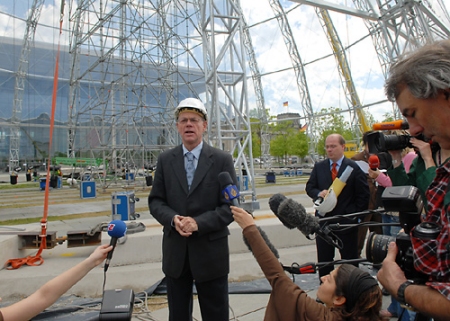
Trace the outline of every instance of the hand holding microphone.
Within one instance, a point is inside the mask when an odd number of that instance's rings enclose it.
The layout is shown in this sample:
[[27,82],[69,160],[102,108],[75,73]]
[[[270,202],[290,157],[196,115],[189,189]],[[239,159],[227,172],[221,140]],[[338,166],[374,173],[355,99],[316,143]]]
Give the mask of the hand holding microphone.
[[375,171],[376,170],[378,169],[380,165],[380,161],[378,156],[375,154],[371,154],[368,160],[368,162],[369,168]]
[[233,180],[228,172],[221,172],[218,177],[221,190],[222,190],[223,195],[227,201],[231,203],[234,206],[239,206],[239,195],[240,197],[239,191],[235,185],[233,184]]
[[[234,185],[230,175],[228,172],[220,172],[219,175],[219,182],[224,196],[232,205],[231,209],[233,214],[233,217],[238,224],[243,229],[251,225],[256,225],[254,222],[253,215],[249,213],[240,207],[239,198],[239,192],[236,186]],[[279,254],[277,250],[273,244],[272,244],[267,235],[259,226],[256,226],[262,237],[269,248],[276,257],[279,258]],[[244,242],[251,252],[252,250],[251,248],[244,236]]]
[[105,263],[104,267],[104,271],[105,273],[108,269],[110,262],[111,261],[113,252],[117,243],[117,240],[122,237],[125,236],[127,228],[125,223],[121,220],[112,220],[108,225],[107,231],[109,236],[111,236],[110,246],[114,246],[112,250],[108,252]]
[[380,161],[377,155],[373,154],[369,156],[368,163],[369,167],[368,174],[371,178],[375,179],[379,176],[381,172],[378,169],[380,165]]

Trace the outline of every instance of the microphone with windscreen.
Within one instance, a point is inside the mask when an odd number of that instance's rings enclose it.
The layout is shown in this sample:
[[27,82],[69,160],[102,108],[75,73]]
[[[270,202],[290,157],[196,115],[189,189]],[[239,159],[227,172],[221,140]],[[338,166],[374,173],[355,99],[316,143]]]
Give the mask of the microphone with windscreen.
[[[276,215],[285,226],[291,229],[296,228],[302,232],[309,239],[309,235],[316,234],[328,243],[340,249],[343,247],[342,241],[325,225],[321,227],[319,224],[319,218],[316,217],[307,213],[303,205],[294,201],[293,199],[287,198],[281,194],[274,194],[269,201],[269,205],[272,201],[273,207],[278,209]],[[279,203],[280,199],[282,203]]]
[[283,217],[278,214],[279,207],[282,202],[287,199],[285,195],[278,193],[273,195],[272,195],[269,200],[269,206],[272,211],[277,217],[284,226],[290,229],[293,229],[297,227],[293,225],[290,222],[286,221]]

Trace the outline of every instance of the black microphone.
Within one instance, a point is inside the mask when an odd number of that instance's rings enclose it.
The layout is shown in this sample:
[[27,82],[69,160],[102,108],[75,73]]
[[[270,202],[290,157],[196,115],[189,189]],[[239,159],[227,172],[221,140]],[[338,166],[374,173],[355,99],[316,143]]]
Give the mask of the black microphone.
[[282,202],[288,198],[282,194],[279,193],[272,195],[269,200],[269,206],[272,211],[282,223],[286,228],[293,229],[297,227],[293,225],[288,222],[282,217],[278,214],[279,207]]
[[[278,260],[280,258],[279,255],[278,251],[274,245],[271,242],[264,230],[263,230],[258,226],[256,224],[256,227],[260,233],[266,244]],[[250,245],[245,237],[244,238],[243,236],[244,242],[249,250],[253,253],[252,249]]]
[[233,180],[228,172],[221,172],[218,176],[220,187],[225,198],[228,201],[234,206],[239,206],[239,195],[240,197],[239,191],[235,185],[233,184]]
[[114,247],[113,248],[112,250],[108,252],[104,267],[104,271],[105,273],[108,269],[110,262],[111,261],[113,252],[117,243],[118,238],[125,236],[127,228],[125,223],[121,220],[112,220],[108,225],[108,235],[112,237],[111,238],[110,245]]
[[310,234],[316,234],[328,243],[342,250],[343,245],[341,240],[325,225],[322,227],[320,227],[318,218],[307,213],[303,205],[296,202],[289,198],[287,198],[279,204],[277,216],[280,217],[291,226],[300,230],[308,239]]

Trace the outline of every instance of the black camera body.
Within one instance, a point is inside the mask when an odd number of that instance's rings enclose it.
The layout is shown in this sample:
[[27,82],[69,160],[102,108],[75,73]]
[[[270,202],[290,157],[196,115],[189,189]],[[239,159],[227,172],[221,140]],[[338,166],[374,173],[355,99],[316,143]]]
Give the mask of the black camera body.
[[428,276],[415,270],[413,252],[410,233],[414,226],[413,236],[422,239],[434,239],[440,234],[440,227],[436,223],[426,222],[420,223],[420,218],[423,208],[423,203],[419,192],[417,188],[412,186],[397,186],[386,188],[382,195],[382,200],[386,211],[399,212],[400,225],[405,230],[396,236],[381,235],[371,232],[366,243],[366,259],[375,264],[381,264],[387,254],[389,243],[395,242],[398,248],[398,253],[396,257],[396,262],[405,274],[407,279],[411,279],[419,283],[423,283],[427,280]]
[[381,132],[372,132],[367,135],[368,146],[369,148],[369,153],[373,154],[377,154],[381,152],[385,152],[391,150],[401,150],[407,147],[412,147],[410,140],[412,136],[408,135],[386,135]]
[[[390,150],[402,150],[408,147],[413,149],[413,146],[410,141],[413,137],[420,140],[427,142],[426,138],[422,134],[415,136],[411,136],[407,134],[399,135],[386,135],[381,132],[376,131],[368,134],[367,139],[369,151],[370,154],[377,154],[382,152],[386,152]],[[432,153],[439,149],[439,144],[431,143]]]

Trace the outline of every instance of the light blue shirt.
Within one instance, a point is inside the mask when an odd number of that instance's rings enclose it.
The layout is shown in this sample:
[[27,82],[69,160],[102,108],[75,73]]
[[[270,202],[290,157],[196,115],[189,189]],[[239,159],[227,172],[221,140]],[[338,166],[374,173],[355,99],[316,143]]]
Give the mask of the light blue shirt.
[[[342,162],[344,158],[344,156],[343,156],[337,161],[336,162],[336,169],[339,173],[339,170],[341,166]],[[332,166],[334,162],[330,159],[329,162],[330,160],[330,171],[332,170]]]
[[[199,157],[203,146],[203,141],[198,145],[194,148],[194,149],[190,151],[194,156],[194,168],[196,169],[198,162]],[[183,144],[182,146],[183,150],[183,154],[184,156],[189,152],[185,146]],[[184,163],[185,161],[185,167],[187,164],[187,157],[183,157],[185,158]]]

